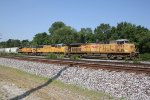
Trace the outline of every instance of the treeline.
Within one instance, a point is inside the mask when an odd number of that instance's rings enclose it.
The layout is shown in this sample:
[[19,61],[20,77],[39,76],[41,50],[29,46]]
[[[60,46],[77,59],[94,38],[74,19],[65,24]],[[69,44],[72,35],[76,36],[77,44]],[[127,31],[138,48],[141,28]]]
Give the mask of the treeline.
[[31,45],[31,41],[27,40],[23,40],[22,41],[20,40],[19,40],[15,39],[17,40],[13,39],[9,39],[9,40],[2,42],[0,42],[0,48],[14,47],[19,47],[30,46]]
[[42,33],[38,33],[34,36],[32,41],[25,40],[19,41],[21,40],[15,40],[9,39],[8,41],[0,43],[0,47],[5,47],[24,46],[34,46],[41,45],[56,44],[65,43],[63,44],[78,43],[97,43],[101,42],[106,43],[109,41],[115,40],[118,39],[127,39],[131,41],[129,42],[135,43],[135,44],[138,48],[141,54],[142,53],[150,53],[150,30],[146,28],[139,25],[137,27],[137,25],[125,22],[118,23],[117,26],[110,26],[109,24],[105,24],[103,23],[98,26],[93,30],[90,28],[81,28],[80,31],[75,30],[75,29],[70,26],[68,26],[64,23],[59,21],[60,22],[55,22],[51,25],[49,29],[48,28],[49,33],[44,32]]

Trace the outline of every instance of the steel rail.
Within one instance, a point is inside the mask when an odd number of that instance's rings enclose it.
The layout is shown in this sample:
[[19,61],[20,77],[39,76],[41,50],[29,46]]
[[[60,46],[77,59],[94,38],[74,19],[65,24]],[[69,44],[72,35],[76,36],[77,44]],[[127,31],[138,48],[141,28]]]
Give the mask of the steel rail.
[[21,60],[32,61],[45,63],[52,64],[67,65],[71,67],[75,67],[75,66],[87,68],[98,69],[100,69],[114,71],[124,71],[128,72],[143,73],[150,74],[150,65],[148,64],[139,64],[127,63],[117,62],[119,63],[114,62],[116,63],[111,62],[107,62],[101,61],[103,62],[99,61],[101,62],[97,61],[88,61],[74,60],[66,59],[68,60],[64,59],[47,59],[43,58],[27,57],[3,57],[5,58],[14,59]]

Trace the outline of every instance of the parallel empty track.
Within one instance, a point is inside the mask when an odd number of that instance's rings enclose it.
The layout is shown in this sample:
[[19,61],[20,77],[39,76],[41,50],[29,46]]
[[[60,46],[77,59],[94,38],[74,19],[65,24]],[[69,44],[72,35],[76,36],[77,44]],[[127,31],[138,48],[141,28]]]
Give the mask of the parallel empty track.
[[67,65],[71,67],[82,67],[94,69],[101,69],[113,71],[123,71],[130,72],[141,73],[150,74],[150,64],[139,64],[141,63],[137,64],[133,63],[119,62],[115,62],[99,61],[94,61],[78,60],[62,59],[48,59],[44,58],[28,57],[2,57],[5,58],[13,59],[22,60],[30,61],[39,62],[51,64]]

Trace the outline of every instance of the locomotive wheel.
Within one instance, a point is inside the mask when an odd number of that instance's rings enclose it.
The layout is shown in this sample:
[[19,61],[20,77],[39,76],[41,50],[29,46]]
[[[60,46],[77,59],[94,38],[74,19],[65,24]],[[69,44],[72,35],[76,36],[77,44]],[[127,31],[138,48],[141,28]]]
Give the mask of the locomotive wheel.
[[113,55],[111,54],[107,54],[107,58],[110,60],[113,59]]

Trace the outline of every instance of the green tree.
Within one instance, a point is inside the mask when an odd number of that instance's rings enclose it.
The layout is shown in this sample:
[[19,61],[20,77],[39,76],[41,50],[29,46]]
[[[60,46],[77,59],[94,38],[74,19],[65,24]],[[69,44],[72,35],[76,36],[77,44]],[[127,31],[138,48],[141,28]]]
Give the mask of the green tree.
[[56,30],[60,29],[61,28],[66,26],[63,22],[59,21],[58,22],[54,22],[51,26],[48,31],[49,31],[50,34],[54,34]]
[[6,48],[7,46],[6,42],[2,41],[4,42],[0,42],[0,48]]
[[122,22],[118,24],[117,27],[117,32],[119,36],[119,38],[124,38],[128,39],[133,42],[134,40],[134,38],[136,34],[136,25],[129,23],[126,22]]
[[76,30],[75,30],[72,28],[68,26],[67,26],[60,28],[55,31],[55,32],[56,33],[51,35],[51,40],[53,44],[63,43],[67,44],[71,43],[76,42],[76,32],[77,34]]
[[95,38],[96,42],[102,41],[105,42],[109,40],[109,36],[111,31],[111,28],[109,24],[105,24],[104,23],[100,24],[98,27],[97,25],[97,29],[96,27],[94,31],[95,35]]
[[21,43],[22,48],[23,47],[31,45],[30,44],[29,40],[22,40]]
[[110,25],[109,24],[105,24],[103,23],[98,26],[97,27],[96,29],[95,27],[94,33],[96,34],[105,33],[109,33],[111,29]]
[[6,47],[19,47],[21,44],[20,40],[8,39],[10,40],[6,41]]
[[139,49],[140,53],[150,53],[150,32],[142,32],[136,36],[138,39],[136,43]]
[[112,27],[109,38],[109,40],[115,40],[119,39],[119,35],[118,35],[116,27]]
[[85,43],[89,43],[94,42],[94,35],[91,28],[81,28],[81,29],[78,33],[78,40],[79,38],[78,42]]
[[36,46],[39,45],[46,45],[50,43],[50,39],[47,33],[45,32],[41,33],[39,33],[34,36],[33,38],[32,45]]

